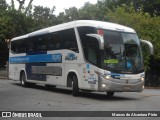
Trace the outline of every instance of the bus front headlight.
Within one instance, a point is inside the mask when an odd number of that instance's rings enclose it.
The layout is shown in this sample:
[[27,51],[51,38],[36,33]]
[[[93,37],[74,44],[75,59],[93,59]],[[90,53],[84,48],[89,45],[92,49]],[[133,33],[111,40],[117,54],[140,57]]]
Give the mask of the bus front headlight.
[[106,77],[105,75],[105,79],[108,80],[110,79],[110,76],[107,75]]
[[112,78],[108,75],[100,75],[106,80],[110,80]]

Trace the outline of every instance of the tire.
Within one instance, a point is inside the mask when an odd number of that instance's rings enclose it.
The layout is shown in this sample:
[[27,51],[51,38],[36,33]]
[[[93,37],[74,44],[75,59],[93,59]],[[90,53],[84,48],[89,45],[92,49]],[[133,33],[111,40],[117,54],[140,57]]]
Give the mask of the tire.
[[114,94],[114,92],[106,92],[108,97],[112,97]]
[[72,84],[72,95],[74,96],[78,96],[79,94],[78,81],[77,76],[75,74],[72,79],[73,79]]
[[26,76],[24,72],[22,72],[20,76],[20,83],[22,87],[27,87]]

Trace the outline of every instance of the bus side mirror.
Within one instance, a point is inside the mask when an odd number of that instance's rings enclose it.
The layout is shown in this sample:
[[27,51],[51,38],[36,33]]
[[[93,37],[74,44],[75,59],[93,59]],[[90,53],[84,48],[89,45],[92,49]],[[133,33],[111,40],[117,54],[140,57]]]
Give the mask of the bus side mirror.
[[86,34],[87,36],[92,37],[97,39],[99,44],[99,48],[102,50],[104,50],[104,40],[102,36],[97,34]]
[[150,52],[150,55],[154,55],[154,48],[152,43],[146,40],[139,39],[141,40],[139,41],[143,44],[147,44],[149,48]]

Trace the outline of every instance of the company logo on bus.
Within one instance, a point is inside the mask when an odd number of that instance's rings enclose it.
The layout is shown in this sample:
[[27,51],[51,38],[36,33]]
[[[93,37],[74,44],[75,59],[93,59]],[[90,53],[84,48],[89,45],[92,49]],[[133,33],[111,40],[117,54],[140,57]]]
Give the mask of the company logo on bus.
[[53,55],[55,54],[52,55],[52,59],[54,62],[58,62],[61,61],[61,56],[62,55],[58,54]]
[[65,56],[65,60],[71,60],[69,61],[76,60],[77,60],[77,56],[73,53],[68,53],[66,57]]

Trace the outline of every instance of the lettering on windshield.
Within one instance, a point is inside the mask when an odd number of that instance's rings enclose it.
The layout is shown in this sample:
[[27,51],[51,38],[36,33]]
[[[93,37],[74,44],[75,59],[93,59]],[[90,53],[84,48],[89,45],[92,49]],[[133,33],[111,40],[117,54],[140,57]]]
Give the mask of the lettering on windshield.
[[108,60],[104,60],[104,63],[109,64],[118,64],[119,61],[116,59],[110,59]]

